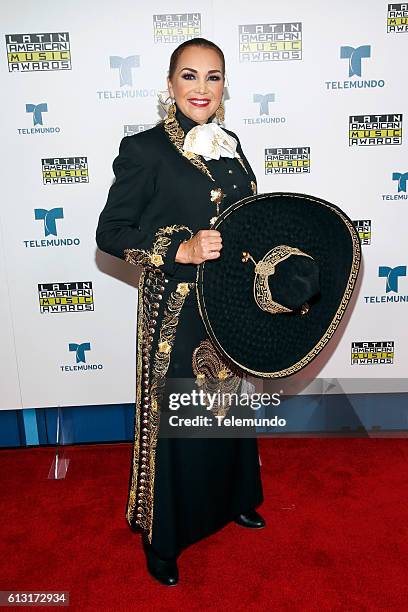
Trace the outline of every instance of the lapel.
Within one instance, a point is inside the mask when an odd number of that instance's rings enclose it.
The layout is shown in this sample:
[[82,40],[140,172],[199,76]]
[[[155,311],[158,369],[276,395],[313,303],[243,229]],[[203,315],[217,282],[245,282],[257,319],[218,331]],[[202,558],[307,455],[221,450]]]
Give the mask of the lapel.
[[185,137],[185,134],[180,124],[177,120],[175,116],[171,116],[164,120],[163,125],[165,133],[168,138],[178,152],[194,166],[204,174],[213,182],[216,182],[204,161],[202,157],[194,153],[183,150],[183,146]]

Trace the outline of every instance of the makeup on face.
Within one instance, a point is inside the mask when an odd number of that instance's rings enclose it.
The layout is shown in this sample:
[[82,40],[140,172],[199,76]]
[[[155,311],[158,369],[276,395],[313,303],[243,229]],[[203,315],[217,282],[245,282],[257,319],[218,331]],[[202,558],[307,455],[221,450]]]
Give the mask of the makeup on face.
[[216,111],[221,101],[224,87],[224,80],[222,70],[221,61],[217,53],[212,49],[197,47],[189,47],[183,51],[179,59],[178,65],[171,81],[167,80],[170,94],[174,98],[179,109],[187,116],[199,124],[204,124]]

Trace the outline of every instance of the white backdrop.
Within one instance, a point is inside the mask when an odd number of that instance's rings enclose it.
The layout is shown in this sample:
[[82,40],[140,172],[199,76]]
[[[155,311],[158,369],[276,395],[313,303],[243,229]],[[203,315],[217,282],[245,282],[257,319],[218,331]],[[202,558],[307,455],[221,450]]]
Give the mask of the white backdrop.
[[[136,268],[97,251],[93,235],[113,177],[111,166],[123,134],[148,128],[158,120],[157,92],[165,89],[169,57],[173,49],[186,38],[202,35],[223,47],[227,64],[226,126],[237,132],[258,179],[258,192],[291,191],[318,195],[340,206],[372,236],[363,247],[364,262],[361,279],[352,307],[331,345],[301,374],[306,377],[367,379],[365,391],[372,392],[375,379],[406,379],[408,358],[406,317],[408,296],[406,237],[408,195],[405,175],[408,171],[407,141],[408,87],[404,67],[408,49],[408,7],[377,0],[347,0],[343,3],[255,0],[251,2],[158,2],[74,0],[67,5],[47,5],[47,11],[27,0],[19,0],[1,8],[2,46],[0,64],[3,102],[1,152],[3,173],[0,218],[2,229],[0,255],[0,358],[2,373],[0,409],[123,403],[134,401],[135,356]],[[41,312],[38,288],[40,283],[46,291],[69,291],[70,296],[86,293],[76,311]],[[366,145],[363,131],[355,144],[349,144],[349,118],[360,116],[365,128],[375,130],[379,120],[384,133],[370,132],[375,141]],[[288,172],[296,147],[311,152],[302,172]],[[265,174],[266,149],[284,164]],[[361,343],[360,358],[352,359],[353,342]],[[53,182],[63,168],[66,176]]]

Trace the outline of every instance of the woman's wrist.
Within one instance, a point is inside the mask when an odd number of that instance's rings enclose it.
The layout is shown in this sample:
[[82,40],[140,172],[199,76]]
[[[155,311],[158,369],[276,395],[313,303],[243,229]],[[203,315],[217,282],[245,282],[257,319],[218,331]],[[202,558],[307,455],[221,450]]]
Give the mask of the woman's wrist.
[[182,263],[184,264],[189,263],[186,246],[186,241],[182,241],[184,242],[181,242],[177,251],[175,259],[176,263]]

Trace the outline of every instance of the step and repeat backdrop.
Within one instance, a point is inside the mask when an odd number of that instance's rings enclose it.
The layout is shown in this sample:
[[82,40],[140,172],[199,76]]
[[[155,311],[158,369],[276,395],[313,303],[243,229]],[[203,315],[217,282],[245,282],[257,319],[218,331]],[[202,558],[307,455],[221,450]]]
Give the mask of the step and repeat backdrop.
[[97,251],[94,237],[97,221],[113,179],[112,164],[122,138],[151,128],[160,117],[157,93],[164,91],[170,53],[180,42],[200,35],[223,47],[227,62],[226,126],[237,133],[257,176],[259,192],[288,191],[317,195],[339,205],[353,220],[361,236],[364,261],[361,280],[348,316],[330,346],[302,375],[327,379],[365,379],[359,391],[373,392],[376,380],[406,379],[408,358],[407,314],[408,310],[407,245],[408,205],[408,84],[405,67],[408,50],[408,5],[377,0],[346,0],[342,3],[256,0],[249,2],[134,1],[76,0],[60,5],[47,5],[46,10],[27,0],[18,0],[1,8],[0,66],[2,87],[0,298],[0,355],[2,374],[0,409],[128,403],[134,401],[137,268]]

